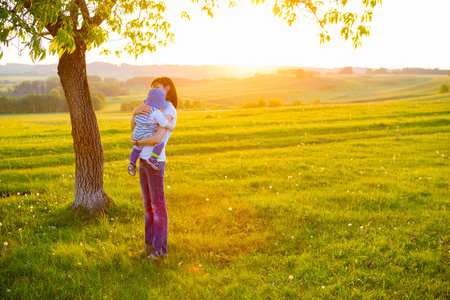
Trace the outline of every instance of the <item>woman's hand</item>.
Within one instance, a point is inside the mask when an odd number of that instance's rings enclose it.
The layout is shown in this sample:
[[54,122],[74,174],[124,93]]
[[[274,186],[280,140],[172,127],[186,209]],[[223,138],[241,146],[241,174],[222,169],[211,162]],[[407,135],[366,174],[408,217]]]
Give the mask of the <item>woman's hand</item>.
[[136,115],[143,114],[147,114],[151,112],[151,106],[149,106],[145,104],[141,104],[133,110],[133,114],[131,118],[130,123],[132,133],[136,125],[134,118]]
[[145,104],[141,104],[133,110],[133,116],[140,114],[147,114],[151,112],[151,106],[149,106]]
[[130,142],[131,140],[131,144],[137,146],[137,141],[135,140],[134,139],[132,135],[131,134]]

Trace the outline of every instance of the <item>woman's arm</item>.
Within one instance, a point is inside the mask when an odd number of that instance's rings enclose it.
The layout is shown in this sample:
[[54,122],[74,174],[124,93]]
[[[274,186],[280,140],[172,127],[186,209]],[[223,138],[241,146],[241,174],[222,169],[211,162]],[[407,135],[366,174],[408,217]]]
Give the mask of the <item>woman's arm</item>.
[[134,117],[139,114],[147,114],[151,112],[151,106],[149,106],[145,104],[141,104],[133,110],[133,114],[130,123],[131,131],[132,133],[134,129],[136,125],[136,124],[134,120]]
[[[131,142],[133,145],[144,146],[152,146],[161,142],[167,130],[166,128],[158,127],[158,128],[157,132],[153,135],[144,139],[135,141],[131,135]],[[174,118],[170,115],[165,115],[165,116],[168,120],[170,123],[173,119]]]

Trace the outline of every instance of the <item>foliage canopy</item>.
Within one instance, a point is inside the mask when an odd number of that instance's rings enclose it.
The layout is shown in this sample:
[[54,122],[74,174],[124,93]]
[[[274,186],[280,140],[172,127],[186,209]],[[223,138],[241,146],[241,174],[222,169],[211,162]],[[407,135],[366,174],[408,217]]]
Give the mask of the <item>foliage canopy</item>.
[[449,91],[449,85],[445,84],[443,84],[439,87],[438,92],[439,94],[446,93],[450,92]]
[[[118,34],[126,43],[123,49],[115,53],[118,57],[124,51],[129,54],[137,56],[147,51],[155,51],[156,44],[165,45],[166,41],[173,39],[173,34],[168,31],[170,24],[162,19],[166,7],[163,1],[99,0],[90,1],[80,0],[70,1],[60,0],[56,1],[46,0],[31,1],[26,0],[18,1],[2,1],[0,17],[0,40],[7,48],[13,39],[18,38],[26,48],[30,49],[30,55],[33,60],[43,60],[48,53],[61,55],[65,52],[72,53],[76,48],[78,41],[83,41],[88,51],[93,47],[98,47],[110,39],[110,35]],[[49,44],[48,50],[42,45],[46,39]],[[103,49],[102,53],[109,54],[109,50]],[[163,33],[162,38],[159,33]]]

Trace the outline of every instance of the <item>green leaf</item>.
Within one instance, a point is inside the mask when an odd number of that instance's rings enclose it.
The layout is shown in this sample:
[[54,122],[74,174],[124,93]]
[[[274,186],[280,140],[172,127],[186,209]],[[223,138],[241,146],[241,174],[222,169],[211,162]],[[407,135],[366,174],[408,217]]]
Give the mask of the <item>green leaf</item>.
[[278,16],[278,18],[281,14],[280,15],[281,11],[281,10],[277,3],[275,3],[273,7],[272,11],[274,15],[274,16]]
[[189,14],[185,11],[184,10],[181,14],[181,18],[185,18],[189,20],[190,22],[190,18]]

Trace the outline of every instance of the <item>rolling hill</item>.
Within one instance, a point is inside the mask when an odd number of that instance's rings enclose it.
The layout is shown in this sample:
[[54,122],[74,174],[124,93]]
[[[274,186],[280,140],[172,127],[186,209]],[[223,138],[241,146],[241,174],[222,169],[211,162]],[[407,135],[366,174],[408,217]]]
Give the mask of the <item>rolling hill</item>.
[[310,103],[315,99],[319,99],[323,102],[330,103],[352,102],[386,100],[403,98],[418,97],[436,94],[440,85],[450,83],[450,78],[446,76],[426,75],[344,75],[329,74],[314,78],[298,79],[293,76],[269,74],[250,77],[242,79],[228,79],[188,82],[181,80],[175,80],[181,99],[205,101],[208,105],[225,106],[239,106],[248,101],[255,101],[262,96],[266,100],[278,98],[289,106],[295,99],[305,103]]

